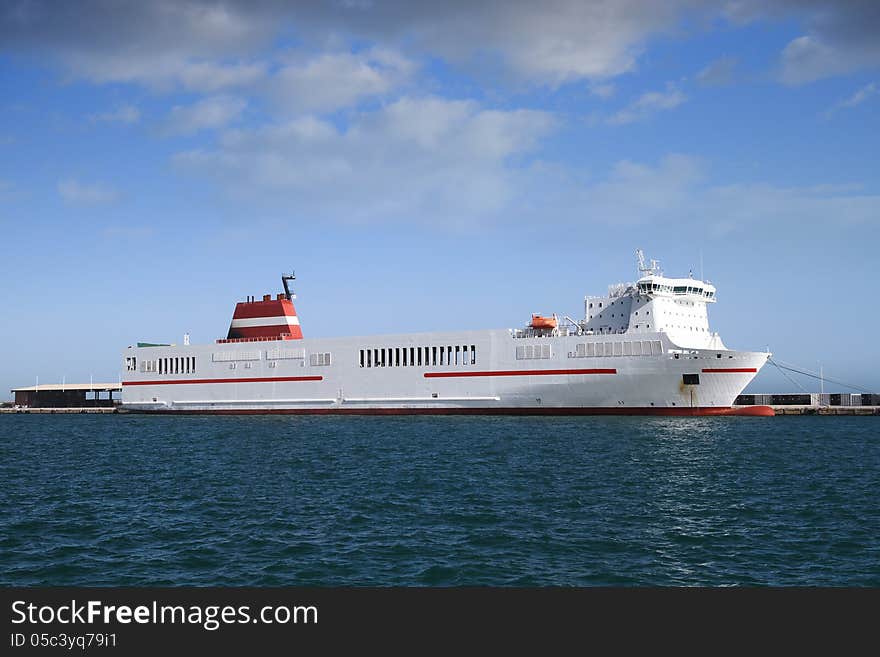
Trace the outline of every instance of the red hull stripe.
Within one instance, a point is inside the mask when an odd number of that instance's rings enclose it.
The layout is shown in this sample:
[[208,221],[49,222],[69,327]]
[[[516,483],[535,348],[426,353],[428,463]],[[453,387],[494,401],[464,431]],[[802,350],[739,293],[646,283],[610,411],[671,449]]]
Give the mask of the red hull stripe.
[[312,381],[323,381],[323,376],[301,376],[299,377],[273,377],[210,379],[168,380],[146,381],[134,381],[122,382],[122,386],[152,385],[204,384],[235,383],[285,382]]
[[630,408],[604,407],[583,408],[577,407],[543,408],[394,408],[370,409],[259,409],[160,411],[129,411],[135,413],[162,414],[211,415],[251,415],[274,414],[307,415],[537,415],[541,416],[574,415],[620,415],[643,416],[758,416],[766,417],[776,415],[770,406],[750,406],[737,408],[723,407],[634,407]]
[[704,373],[756,373],[758,369],[754,368],[703,368],[702,371]]
[[424,378],[492,377],[501,376],[533,376],[556,375],[611,374],[617,374],[617,369],[558,369],[554,370],[522,370],[500,371],[455,372],[429,372],[424,374]]

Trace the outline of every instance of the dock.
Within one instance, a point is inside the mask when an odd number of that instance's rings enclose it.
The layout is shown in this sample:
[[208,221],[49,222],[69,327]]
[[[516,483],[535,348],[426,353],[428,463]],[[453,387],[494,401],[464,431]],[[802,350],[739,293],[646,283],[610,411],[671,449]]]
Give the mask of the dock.
[[[802,405],[771,405],[776,415],[820,415],[843,416],[880,416],[880,406],[824,406]],[[742,408],[745,406],[734,406],[734,408]]]
[[116,406],[110,407],[60,407],[56,408],[46,407],[4,407],[0,408],[0,414],[113,414],[121,412]]
[[780,393],[775,394],[741,394],[734,400],[734,408],[743,408],[756,405],[768,406],[773,409],[776,415],[824,415],[857,416],[880,415],[880,395],[872,393],[851,394],[847,393]]

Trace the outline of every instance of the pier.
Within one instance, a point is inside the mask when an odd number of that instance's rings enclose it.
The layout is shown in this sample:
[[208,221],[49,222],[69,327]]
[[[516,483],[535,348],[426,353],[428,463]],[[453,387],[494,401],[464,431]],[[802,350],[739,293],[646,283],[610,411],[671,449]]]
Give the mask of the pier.
[[880,406],[815,406],[793,405],[771,406],[776,415],[822,415],[845,416],[861,416],[880,415]]
[[121,383],[64,383],[37,385],[12,389],[15,406],[32,409],[41,408],[50,409],[112,407],[120,400],[122,391]]
[[780,394],[740,394],[734,402],[734,407],[738,408],[759,405],[772,407],[776,415],[841,415],[845,416],[864,415],[880,415],[880,395],[872,393],[851,394],[847,393],[784,393]]
[[14,396],[14,404],[4,403],[0,409],[0,413],[6,414],[15,413],[62,413],[67,414],[90,413],[116,413],[121,400],[122,386],[118,383],[70,383],[37,385],[12,389]]
[[0,408],[0,414],[112,414],[119,413],[120,409],[116,406],[110,407],[60,407],[56,408],[48,407],[38,407],[34,408],[26,407],[17,407],[13,406]]

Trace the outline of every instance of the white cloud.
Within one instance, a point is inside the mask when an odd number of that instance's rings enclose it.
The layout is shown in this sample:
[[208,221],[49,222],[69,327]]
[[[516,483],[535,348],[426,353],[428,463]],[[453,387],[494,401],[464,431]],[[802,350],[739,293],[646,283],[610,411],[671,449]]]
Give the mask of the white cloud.
[[74,179],[67,179],[59,182],[57,186],[57,191],[64,201],[71,204],[94,205],[109,203],[118,199],[119,195],[117,191],[105,185],[99,183],[89,184],[81,183]]
[[721,236],[731,233],[752,230],[761,225],[768,231],[781,226],[799,227],[802,231],[806,226],[820,229],[827,225],[829,217],[835,217],[835,224],[842,229],[847,225],[865,224],[877,226],[880,215],[880,196],[867,194],[857,194],[842,190],[824,190],[809,186],[803,187],[779,187],[765,183],[746,183],[715,186],[707,189],[697,198],[699,207],[710,218],[709,225],[713,234]]
[[764,0],[733,0],[725,4],[724,12],[734,23],[741,24],[762,19],[787,22],[802,25],[804,33],[790,41],[782,51],[779,62],[778,76],[780,81],[789,85],[798,85],[829,77],[880,66],[880,41],[877,36],[880,25],[880,4],[875,0],[847,0],[839,2],[824,2],[820,0],[777,0],[771,3]]
[[880,90],[875,82],[871,82],[855,92],[853,95],[837,103],[833,106],[825,113],[826,117],[830,116],[835,112],[842,109],[847,109],[855,107],[861,104],[877,94]]
[[203,61],[190,61],[180,68],[177,76],[183,87],[190,90],[210,93],[229,88],[250,86],[262,80],[267,74],[266,65],[260,62],[252,63],[221,64]]
[[699,83],[705,86],[721,86],[729,84],[733,81],[734,73],[737,63],[737,59],[733,57],[723,57],[710,63],[697,74],[696,78]]
[[552,117],[544,112],[483,110],[474,102],[444,100],[437,98],[403,98],[377,111],[356,115],[345,131],[315,117],[304,117],[254,130],[236,130],[225,133],[216,149],[187,151],[174,157],[179,168],[218,178],[225,188],[253,198],[279,198],[293,215],[356,221],[397,221],[462,223],[491,216],[508,205],[518,192],[512,158],[525,155],[555,126]]
[[170,135],[190,135],[206,129],[215,129],[223,127],[240,116],[248,104],[244,99],[227,96],[214,96],[208,97],[188,106],[174,106],[169,113],[163,129],[164,133]]
[[610,117],[607,122],[614,125],[625,124],[643,120],[658,112],[675,108],[688,99],[675,85],[670,83],[665,91],[657,91],[647,92],[643,94],[631,104]]
[[530,169],[522,178],[522,184],[528,186],[524,196],[535,200],[521,210],[524,216],[551,216],[562,225],[584,226],[597,225],[621,226],[647,224],[679,225],[689,217],[693,193],[705,178],[704,164],[700,159],[686,155],[672,153],[663,158],[655,165],[623,160],[617,162],[603,179],[594,179],[565,167],[554,166],[543,163]]
[[554,86],[575,80],[608,78],[633,70],[649,35],[671,29],[683,9],[697,3],[686,1],[647,3],[637,0],[604,1],[554,0],[538,3],[527,0],[504,3],[462,3],[449,12],[446,5],[439,5],[433,10],[427,10],[415,26],[427,47],[453,60],[462,61],[481,53],[496,54],[517,75],[532,82]]
[[257,61],[280,35],[292,35],[307,49],[325,50],[329,42],[373,42],[399,47],[419,56],[437,56],[479,69],[488,61],[497,63],[522,80],[552,86],[583,79],[602,80],[633,70],[647,40],[654,34],[672,31],[683,12],[702,5],[701,0],[675,0],[647,3],[642,0],[566,0],[483,2],[453,0],[443,3],[382,2],[352,3],[312,2],[285,3],[205,0],[63,4],[32,0],[0,15],[0,41],[12,48],[51,51],[73,76],[100,82],[131,82],[160,88],[178,85],[208,93],[253,82],[266,72]]
[[126,124],[133,124],[138,122],[141,117],[141,113],[138,108],[130,104],[123,104],[110,111],[102,113],[89,115],[90,120],[94,122],[116,122]]
[[511,221],[521,223],[537,216],[552,216],[560,225],[576,230],[598,225],[663,227],[666,231],[679,231],[689,238],[705,235],[718,238],[735,233],[749,234],[824,228],[832,215],[841,228],[854,225],[880,227],[880,195],[865,193],[859,184],[814,185],[795,187],[783,187],[764,182],[717,183],[711,181],[708,163],[688,154],[669,154],[655,164],[625,160],[616,163],[604,179],[591,180],[572,172],[570,168],[549,166],[542,163],[532,167],[520,177],[521,183],[529,186],[523,196],[531,201],[508,215]]
[[128,54],[122,53],[117,56],[95,55],[91,53],[77,53],[66,58],[66,63],[76,76],[86,78],[96,83],[137,83],[158,91],[170,91],[177,87],[190,91],[210,93],[223,89],[248,86],[259,82],[266,74],[266,65],[262,63],[221,63],[199,59],[194,59],[183,53],[171,52],[167,53],[142,53]]
[[411,57],[441,57],[489,77],[502,71],[533,84],[555,86],[579,80],[599,82],[633,70],[651,38],[689,29],[688,25],[709,25],[719,14],[738,24],[764,19],[803,26],[803,34],[789,43],[781,57],[780,78],[787,83],[796,84],[880,64],[880,4],[874,0],[849,0],[835,3],[807,0],[671,0],[662,3],[633,0],[512,0],[506,2],[451,0],[441,3],[417,3],[389,0],[381,2],[325,2],[309,0],[293,3],[203,0],[140,2],[136,1],[64,3],[31,0],[11,3],[6,11],[0,10],[0,42],[7,51],[50,53],[72,76],[99,82],[129,82],[159,88],[176,87],[209,93],[255,84],[267,75],[267,54],[280,39],[293,39],[306,51],[319,52],[344,43],[380,43],[403,50]]
[[282,208],[291,221],[413,222],[467,226],[475,222],[503,222],[512,230],[537,230],[551,216],[556,227],[577,236],[592,226],[659,226],[691,236],[723,237],[735,233],[801,230],[825,226],[830,215],[841,225],[880,226],[880,195],[865,193],[859,184],[809,185],[789,188],[764,182],[720,183],[711,179],[708,162],[686,154],[669,154],[655,163],[621,160],[599,179],[567,165],[533,159],[533,149],[553,128],[555,119],[543,113],[486,111],[471,102],[404,99],[377,112],[360,115],[346,133],[312,116],[257,130],[238,130],[225,133],[217,149],[185,151],[174,158],[181,170],[214,178],[224,189],[243,196],[248,203],[259,201]]
[[850,62],[840,52],[812,36],[801,36],[789,42],[782,52],[780,77],[783,82],[790,85],[797,85],[846,72],[850,66]]
[[853,107],[860,104],[869,98],[877,94],[878,90],[876,83],[872,82],[859,90],[849,98],[843,101],[840,105],[842,107]]
[[229,1],[221,3],[205,0],[140,2],[135,0],[112,2],[56,3],[43,0],[30,0],[0,14],[0,41],[8,49],[51,53],[72,78],[89,80],[96,83],[134,83],[160,90],[170,90],[176,87],[208,93],[253,82],[263,75],[263,65],[252,63],[253,55],[270,42],[280,27],[268,7],[259,7],[252,3]]
[[271,94],[277,106],[288,112],[315,112],[330,111],[352,105],[362,98],[384,95],[407,80],[414,69],[414,64],[395,52],[383,49],[375,49],[362,53],[331,53],[320,55],[304,61],[290,63],[280,68],[271,81]]
[[817,35],[805,35],[792,40],[783,50],[780,63],[780,78],[783,83],[790,85],[798,85],[829,77],[850,73],[861,69],[880,68],[880,42],[874,34],[874,43],[866,44],[860,41],[849,42],[844,40],[837,42],[826,40]]
[[595,95],[604,100],[612,97],[616,92],[616,87],[610,83],[602,83],[591,86],[590,91]]

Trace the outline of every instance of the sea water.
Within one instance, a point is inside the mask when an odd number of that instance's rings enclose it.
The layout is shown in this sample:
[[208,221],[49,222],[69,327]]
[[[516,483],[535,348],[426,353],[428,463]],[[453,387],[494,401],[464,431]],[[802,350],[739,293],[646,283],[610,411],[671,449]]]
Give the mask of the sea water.
[[880,424],[875,417],[680,418],[634,417],[436,417],[0,415],[0,585],[494,585],[880,585]]

